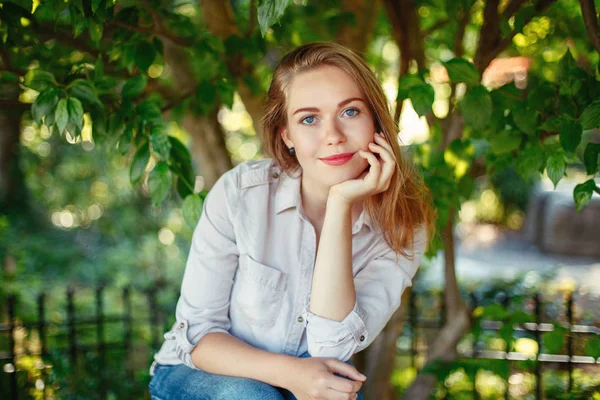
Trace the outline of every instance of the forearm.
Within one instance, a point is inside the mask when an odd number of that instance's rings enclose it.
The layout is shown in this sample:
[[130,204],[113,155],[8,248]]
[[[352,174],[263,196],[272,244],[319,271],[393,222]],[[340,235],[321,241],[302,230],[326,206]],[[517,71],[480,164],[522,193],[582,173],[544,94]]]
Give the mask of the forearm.
[[273,353],[256,348],[230,335],[218,332],[213,332],[206,335],[200,340],[192,352],[191,357],[195,366],[206,372],[223,375],[249,378],[264,382],[273,386],[286,387],[286,377],[284,372],[289,370],[289,366],[296,357]]
[[351,205],[339,200],[331,196],[328,201],[315,264],[310,301],[310,311],[319,316],[333,320],[342,321],[354,308],[356,297],[352,268]]

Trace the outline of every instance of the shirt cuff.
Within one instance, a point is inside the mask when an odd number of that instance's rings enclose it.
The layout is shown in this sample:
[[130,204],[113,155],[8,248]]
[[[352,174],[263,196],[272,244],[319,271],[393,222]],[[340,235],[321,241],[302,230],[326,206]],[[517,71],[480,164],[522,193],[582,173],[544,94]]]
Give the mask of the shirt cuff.
[[313,342],[325,347],[331,347],[336,346],[349,340],[353,340],[357,346],[356,352],[362,350],[369,342],[369,336],[365,324],[365,312],[358,304],[356,300],[354,307],[346,317],[341,321],[333,320],[319,316],[309,311],[309,305],[306,306],[303,313],[304,317],[307,322],[307,331],[308,339]]
[[202,331],[194,335],[193,343],[188,338],[190,327],[187,320],[179,320],[172,330],[164,335],[164,338],[168,340],[175,340],[175,351],[177,356],[184,364],[193,369],[199,370],[192,361],[191,353],[200,339],[207,334],[213,332],[220,332],[228,334],[230,333],[226,330],[218,327],[213,327]]

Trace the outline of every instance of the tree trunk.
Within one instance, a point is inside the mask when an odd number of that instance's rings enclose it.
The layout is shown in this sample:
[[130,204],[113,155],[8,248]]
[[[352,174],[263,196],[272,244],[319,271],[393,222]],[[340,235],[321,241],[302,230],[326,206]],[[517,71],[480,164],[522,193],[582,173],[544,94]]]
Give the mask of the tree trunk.
[[[183,128],[191,135],[193,144],[192,155],[200,173],[204,179],[204,189],[209,189],[223,173],[232,168],[231,160],[225,145],[224,134],[217,118],[219,103],[208,116],[196,115],[188,111],[183,119]],[[196,78],[191,70],[187,56],[181,47],[168,41],[164,41],[164,53],[165,61],[173,71],[175,85],[180,92],[184,92],[198,86]]]
[[13,83],[5,82],[0,87],[0,100],[4,105],[0,111],[0,213],[16,212],[26,209],[29,203],[28,194],[24,181],[24,177],[19,164],[19,158],[20,146],[19,142],[20,128],[20,121],[22,113],[22,108],[19,104],[18,99],[20,91],[17,82]]

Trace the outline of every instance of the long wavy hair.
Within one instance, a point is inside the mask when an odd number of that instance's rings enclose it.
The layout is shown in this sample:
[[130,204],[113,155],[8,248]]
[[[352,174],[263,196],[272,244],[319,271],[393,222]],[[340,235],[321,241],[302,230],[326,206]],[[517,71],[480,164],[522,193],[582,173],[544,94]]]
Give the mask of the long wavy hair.
[[280,134],[281,129],[287,126],[287,113],[289,88],[293,78],[298,74],[325,66],[334,66],[347,73],[359,87],[365,96],[375,123],[377,132],[382,132],[390,145],[397,161],[394,175],[387,191],[371,196],[363,202],[363,207],[382,232],[387,243],[395,252],[412,259],[413,254],[408,254],[406,248],[414,249],[415,230],[422,224],[426,230],[426,241],[430,242],[435,232],[435,212],[432,206],[430,192],[412,163],[401,151],[398,141],[398,128],[392,116],[387,99],[375,75],[363,59],[353,51],[341,45],[330,42],[315,42],[300,46],[284,56],[276,68],[269,90],[263,122],[263,134],[262,141],[266,154],[275,160],[286,173],[291,174],[297,171],[300,166],[296,158],[291,156]]

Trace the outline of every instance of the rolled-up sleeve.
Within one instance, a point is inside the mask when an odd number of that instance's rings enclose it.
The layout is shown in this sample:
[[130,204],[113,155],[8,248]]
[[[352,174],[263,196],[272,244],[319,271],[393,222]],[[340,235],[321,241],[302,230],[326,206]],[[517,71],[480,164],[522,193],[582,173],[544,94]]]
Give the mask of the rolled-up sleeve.
[[192,368],[197,369],[191,360],[191,352],[202,337],[211,332],[229,333],[231,324],[228,316],[231,290],[239,256],[233,225],[238,193],[236,175],[229,171],[220,177],[208,194],[203,205],[203,211],[194,232],[176,310],[176,321],[172,330],[165,335],[166,339],[175,340],[175,351],[183,363]]
[[306,320],[307,338],[309,354],[314,357],[331,357],[345,362],[354,354],[365,349],[377,336],[383,329],[400,304],[402,294],[407,287],[412,285],[412,280],[419,266],[427,244],[427,235],[425,230],[422,226],[415,230],[414,241],[414,249],[412,260],[400,255],[390,249],[384,254],[372,260],[354,276],[356,296],[355,306],[342,321],[331,320],[309,312],[309,304],[305,308],[303,314]]

